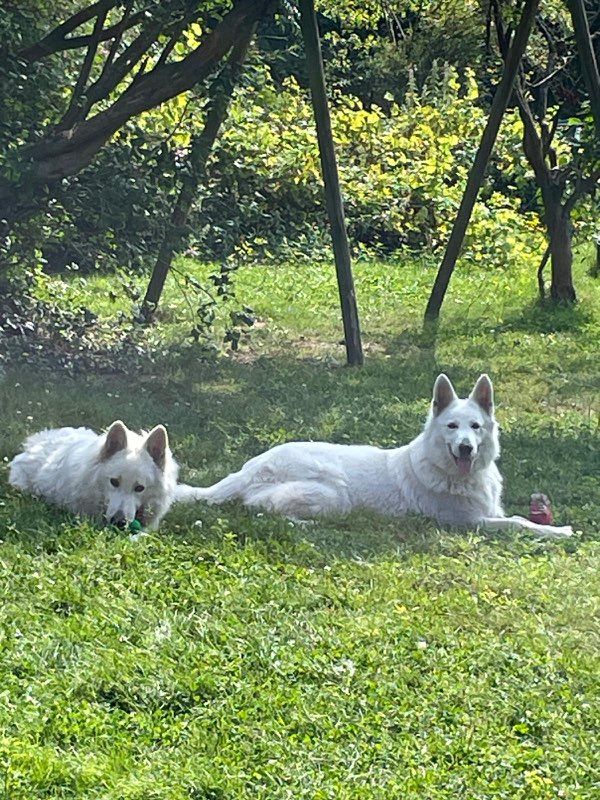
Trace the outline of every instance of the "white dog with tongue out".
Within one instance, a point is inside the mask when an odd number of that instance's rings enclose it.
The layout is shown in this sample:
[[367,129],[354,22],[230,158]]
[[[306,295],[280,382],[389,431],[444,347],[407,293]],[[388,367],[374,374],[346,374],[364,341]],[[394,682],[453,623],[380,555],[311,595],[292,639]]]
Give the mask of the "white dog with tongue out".
[[501,504],[502,478],[494,462],[499,456],[498,427],[494,417],[493,388],[488,375],[481,375],[467,399],[458,398],[449,379],[442,373],[435,382],[430,412],[422,433],[406,446],[387,450],[365,445],[344,445],[316,442],[293,442],[277,446],[247,462],[239,472],[233,473],[211,487],[201,488],[177,486],[176,499],[188,501],[195,499],[218,503],[236,499],[251,507],[259,507],[296,519],[308,519],[329,514],[343,514],[359,508],[371,509],[383,514],[398,515],[414,512],[431,517],[443,524],[483,527],[496,530],[507,528],[527,529],[541,536],[570,536],[572,528],[538,524],[521,517],[505,517]]

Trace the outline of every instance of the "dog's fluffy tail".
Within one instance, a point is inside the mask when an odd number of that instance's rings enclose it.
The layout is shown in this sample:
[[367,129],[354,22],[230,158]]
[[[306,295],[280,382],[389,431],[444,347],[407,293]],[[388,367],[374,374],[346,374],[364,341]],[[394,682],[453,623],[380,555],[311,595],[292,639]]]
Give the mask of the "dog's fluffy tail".
[[201,500],[217,504],[241,497],[245,482],[240,476],[240,473],[233,473],[212,486],[206,487],[196,487],[184,484],[178,484],[175,491],[174,501],[178,502],[189,503]]
[[205,493],[207,489],[192,486],[184,484],[177,484],[175,491],[174,498],[174,502],[190,503],[201,499],[205,499]]

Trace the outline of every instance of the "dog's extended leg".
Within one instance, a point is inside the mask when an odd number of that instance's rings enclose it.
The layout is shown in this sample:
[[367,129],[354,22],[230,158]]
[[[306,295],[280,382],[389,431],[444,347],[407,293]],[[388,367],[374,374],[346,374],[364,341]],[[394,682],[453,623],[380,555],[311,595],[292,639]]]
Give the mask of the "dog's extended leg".
[[535,523],[523,517],[517,516],[509,517],[494,517],[486,518],[481,522],[481,527],[489,531],[495,531],[511,529],[514,530],[528,530],[541,537],[552,538],[562,538],[572,536],[573,532],[571,526],[566,526],[560,527]]
[[262,487],[248,494],[244,499],[244,503],[250,507],[263,508],[272,513],[277,513],[297,522],[307,522],[324,515],[335,514],[347,514],[351,509],[351,504],[346,492],[337,487],[327,486],[313,480],[289,481],[278,484]]

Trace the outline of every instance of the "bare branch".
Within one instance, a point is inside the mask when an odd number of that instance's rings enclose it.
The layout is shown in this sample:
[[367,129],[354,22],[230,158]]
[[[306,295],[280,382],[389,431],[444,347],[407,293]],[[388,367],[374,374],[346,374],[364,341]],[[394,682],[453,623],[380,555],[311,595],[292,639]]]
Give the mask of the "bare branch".
[[[120,0],[100,0],[76,13],[55,28],[45,38],[16,53],[18,58],[32,63],[62,49],[67,35],[86,22],[103,13],[107,12],[118,4]],[[90,37],[85,37],[85,44],[89,44]]]
[[175,27],[173,32],[166,44],[157,62],[157,66],[163,65],[167,60],[189,21],[190,20],[186,17],[179,22]]
[[564,204],[565,213],[570,213],[581,198],[587,194],[590,194],[600,188],[600,169],[594,172],[587,177],[579,176],[571,193]]
[[555,40],[551,32],[540,15],[536,16],[536,26],[546,41],[548,45],[549,51],[556,53],[556,45]]
[[538,117],[543,121],[547,112],[549,84],[549,77],[554,73],[558,58],[558,50],[555,37],[551,30],[546,24],[542,17],[538,15],[536,22],[538,28],[546,41],[548,48],[548,55],[544,78],[538,84],[529,86],[536,96],[538,107]]
[[505,61],[510,47],[511,33],[510,28],[505,28],[498,0],[491,0],[491,6],[493,13],[497,39],[500,53]]
[[[120,38],[123,33],[137,25],[146,18],[146,14],[143,10],[130,16],[126,24],[122,27],[122,20],[104,29],[100,38],[101,42],[110,40],[116,37]],[[80,36],[66,38],[62,44],[55,52],[61,52],[80,48],[89,44],[90,35],[84,35]]]
[[556,75],[563,71],[572,59],[570,58],[565,60],[562,64],[537,82],[532,84],[531,85],[531,89],[537,89],[545,87]]
[[107,10],[103,10],[98,14],[87,51],[74,89],[69,107],[66,113],[58,126],[59,131],[70,128],[80,115],[80,101],[84,93],[89,77],[97,50],[100,37],[108,12]]
[[589,94],[597,134],[600,138],[600,73],[593,46],[585,8],[583,0],[567,0],[573,23],[578,51],[586,86]]
[[105,99],[116,86],[128,75],[144,56],[149,48],[156,40],[162,29],[162,21],[155,21],[146,28],[142,30],[136,38],[102,75],[90,86],[86,96],[86,113],[99,101]]
[[129,0],[126,4],[124,12],[120,22],[113,26],[114,30],[114,37],[102,71],[100,78],[112,64],[117,51],[122,39],[123,34],[127,29],[134,1],[135,0]]

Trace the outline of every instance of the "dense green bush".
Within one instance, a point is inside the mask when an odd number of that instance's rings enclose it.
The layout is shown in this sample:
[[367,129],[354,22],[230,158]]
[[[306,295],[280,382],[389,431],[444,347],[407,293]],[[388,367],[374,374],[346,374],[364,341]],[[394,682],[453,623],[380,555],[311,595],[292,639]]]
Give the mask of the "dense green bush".
[[[461,0],[392,9],[377,2],[345,3],[329,0],[319,5],[336,140],[350,237],[353,245],[388,255],[400,250],[432,253],[445,244],[486,118],[490,91],[498,72],[484,56],[484,27],[480,12]],[[204,257],[222,260],[233,254],[266,257],[282,254],[309,257],[329,246],[313,118],[307,92],[296,16],[289,10],[262,28],[204,183],[200,185],[184,248],[189,246]],[[187,161],[190,137],[203,127],[205,85],[129,122],[82,173],[64,180],[48,208],[14,230],[4,245],[4,265],[44,264],[52,272],[73,264],[84,272],[96,268],[146,269],[152,264]],[[521,124],[513,110],[503,124],[487,182],[474,213],[463,252],[465,261],[501,265],[542,253],[543,246],[535,189],[521,154]],[[35,129],[40,113],[50,104],[57,111],[67,100],[82,53],[70,52],[23,73],[0,58],[6,102],[0,112],[0,160],[9,164],[14,146]],[[0,21],[5,54],[33,37],[28,25],[40,36],[63,12],[47,3],[37,20],[30,2]],[[193,24],[174,51],[181,56],[202,34]]]
[[[400,248],[431,251],[445,243],[486,118],[473,72],[467,71],[460,81],[455,68],[436,64],[422,90],[412,85],[402,104],[392,104],[388,114],[375,105],[368,111],[354,98],[338,94],[332,106],[333,129],[337,147],[349,229],[353,242],[388,253]],[[222,231],[230,221],[240,239],[273,248],[290,239],[302,240],[308,231],[325,227],[317,147],[311,108],[306,94],[292,77],[278,88],[261,72],[252,86],[237,96],[215,158],[208,200],[201,204],[196,216],[197,230],[205,231],[198,243],[209,248],[215,244],[213,218],[224,220],[219,227]],[[522,211],[520,197],[514,185],[495,190],[491,182],[476,208],[463,256],[468,260],[501,265],[514,258],[523,258],[543,246],[536,213]],[[495,163],[524,184],[528,179],[519,158],[520,123],[512,112],[503,125]]]

